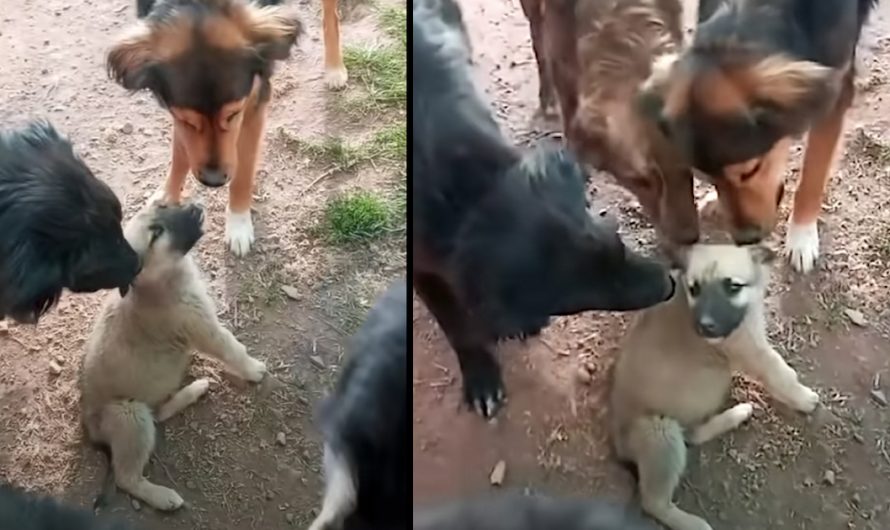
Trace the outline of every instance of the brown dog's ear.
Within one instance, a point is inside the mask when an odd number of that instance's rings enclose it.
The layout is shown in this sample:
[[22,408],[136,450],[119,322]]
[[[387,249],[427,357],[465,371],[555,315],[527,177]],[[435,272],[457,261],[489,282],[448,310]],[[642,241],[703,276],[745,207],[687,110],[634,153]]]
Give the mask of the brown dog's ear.
[[278,6],[257,7],[252,5],[248,9],[248,24],[247,33],[257,52],[265,61],[285,60],[290,54],[290,50],[297,40],[303,34],[303,27],[301,22],[294,12]]
[[106,66],[109,77],[128,90],[136,91],[150,87],[155,59],[151,32],[147,25],[140,23],[128,34],[122,37],[107,54],[106,61]]
[[776,252],[767,246],[759,244],[749,246],[749,252],[756,263],[768,265],[774,261],[776,257]]

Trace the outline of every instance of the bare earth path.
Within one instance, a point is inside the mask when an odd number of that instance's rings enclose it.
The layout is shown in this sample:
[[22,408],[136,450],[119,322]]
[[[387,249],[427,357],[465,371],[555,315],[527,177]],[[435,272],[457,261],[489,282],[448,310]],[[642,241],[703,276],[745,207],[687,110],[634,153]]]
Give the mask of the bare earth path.
[[[890,4],[883,2],[861,45],[860,95],[846,127],[848,146],[825,201],[821,270],[801,279],[783,264],[775,271],[770,295],[772,337],[806,382],[818,389],[826,406],[815,418],[807,420],[774,406],[756,385],[741,380],[735,395],[759,403],[752,421],[735,433],[691,453],[690,470],[678,496],[683,506],[705,515],[716,529],[882,529],[890,527],[890,424],[885,396],[890,395],[890,282],[890,147],[890,86],[890,25]],[[468,413],[459,411],[459,374],[453,354],[422,303],[414,301],[414,488],[416,501],[470,494],[490,488],[489,475],[500,459],[506,463],[505,487],[571,494],[630,496],[631,476],[611,462],[604,427],[606,374],[628,316],[595,314],[560,319],[537,340],[501,347],[511,401],[494,427]],[[536,105],[537,77],[526,23],[517,0],[498,0],[490,2],[462,2],[476,51],[477,74],[507,131],[519,142],[531,142],[538,136],[529,123]],[[597,201],[619,213],[626,239],[647,245],[653,236],[628,195],[600,177],[593,191]],[[854,325],[848,310],[861,312],[865,326]],[[791,186],[797,181],[798,162],[791,176]],[[571,414],[570,402],[577,402],[577,417]]]
[[[174,515],[160,515],[117,492],[109,509],[152,529],[271,529],[309,526],[320,497],[320,446],[311,424],[313,407],[332,384],[348,338],[378,293],[405,268],[404,219],[401,230],[366,245],[338,247],[319,236],[319,224],[328,199],[357,188],[387,194],[404,174],[404,160],[381,160],[331,167],[293,146],[334,138],[357,145],[386,126],[404,132],[404,100],[381,111],[350,108],[323,87],[320,1],[294,0],[307,33],[274,78],[274,98],[256,196],[257,246],[245,260],[234,259],[222,243],[226,192],[194,189],[208,203],[206,235],[197,248],[197,259],[211,283],[223,319],[255,357],[265,360],[275,376],[256,389],[228,378],[216,363],[201,359],[190,373],[216,381],[206,398],[165,425],[156,455],[146,472],[152,480],[178,489],[188,506]],[[68,136],[97,176],[107,181],[124,202],[125,216],[135,211],[166,176],[170,147],[169,118],[146,93],[129,96],[105,76],[104,53],[118,33],[135,20],[135,0],[26,0],[3,3],[0,13],[0,127],[12,127],[34,117],[48,118]],[[106,465],[101,454],[81,442],[76,385],[79,355],[102,296],[68,296],[37,328],[0,322],[0,478],[88,506],[99,491]],[[381,9],[405,9],[398,1],[358,2],[345,13],[342,33],[345,47],[377,50],[402,46],[382,29]],[[348,94],[361,92],[361,72],[352,72]],[[51,361],[62,368],[55,374]]]

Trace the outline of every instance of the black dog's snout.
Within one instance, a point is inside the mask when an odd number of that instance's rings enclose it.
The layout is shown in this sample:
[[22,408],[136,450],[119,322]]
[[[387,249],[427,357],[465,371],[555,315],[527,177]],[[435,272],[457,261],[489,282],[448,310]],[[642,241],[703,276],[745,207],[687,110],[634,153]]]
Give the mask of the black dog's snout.
[[210,187],[220,187],[224,185],[228,182],[228,174],[224,171],[218,168],[202,168],[196,178],[204,185]]
[[715,338],[720,335],[720,331],[716,321],[711,316],[704,315],[697,319],[696,325],[701,336],[708,338]]

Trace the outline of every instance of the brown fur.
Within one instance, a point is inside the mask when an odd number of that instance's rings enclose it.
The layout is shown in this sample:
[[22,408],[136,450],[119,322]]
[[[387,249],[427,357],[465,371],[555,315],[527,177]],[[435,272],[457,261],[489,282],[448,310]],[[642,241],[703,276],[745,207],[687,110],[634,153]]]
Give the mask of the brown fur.
[[545,84],[552,82],[559,101],[564,132],[568,143],[588,165],[611,172],[618,182],[636,195],[646,213],[671,242],[686,244],[696,241],[699,233],[697,213],[692,194],[692,174],[687,164],[654,123],[647,119],[636,101],[641,84],[652,75],[654,61],[661,56],[679,51],[683,41],[681,4],[676,0],[523,0],[523,8],[528,17],[540,72],[542,109],[547,106]]

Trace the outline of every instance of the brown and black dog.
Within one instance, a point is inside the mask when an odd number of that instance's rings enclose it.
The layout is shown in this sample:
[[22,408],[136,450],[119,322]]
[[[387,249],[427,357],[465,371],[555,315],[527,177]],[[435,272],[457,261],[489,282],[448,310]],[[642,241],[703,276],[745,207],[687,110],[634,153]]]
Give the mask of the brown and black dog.
[[[186,175],[190,171],[200,183],[210,187],[220,187],[230,182],[226,240],[232,252],[240,256],[247,253],[255,240],[251,212],[255,175],[260,157],[265,123],[272,92],[270,79],[276,63],[287,58],[293,45],[302,32],[302,25],[294,13],[279,5],[282,0],[260,0],[251,3],[245,0],[137,0],[138,24],[117,41],[106,57],[109,74],[123,87],[132,91],[149,90],[173,118],[172,161],[165,188],[167,200],[180,202]],[[341,56],[336,0],[323,0],[324,30],[326,53],[327,82],[329,86],[342,86],[347,79]]]
[[697,29],[692,44],[672,61],[663,61],[647,82],[642,100],[655,121],[696,169],[707,175],[717,188],[719,200],[730,221],[733,238],[738,243],[756,243],[769,234],[776,223],[790,145],[793,137],[809,132],[803,167],[785,240],[793,268],[804,273],[812,269],[819,254],[817,221],[833,159],[842,131],[844,116],[854,97],[853,70],[855,51],[862,28],[878,0],[700,0]]
[[540,114],[548,115],[557,99],[567,144],[588,166],[607,171],[638,198],[643,209],[668,242],[681,245],[694,243],[699,237],[698,216],[692,193],[693,175],[688,163],[638,103],[641,86],[651,75],[654,64],[679,52],[683,44],[682,7],[678,0],[522,0],[523,9],[529,21],[539,75]]

